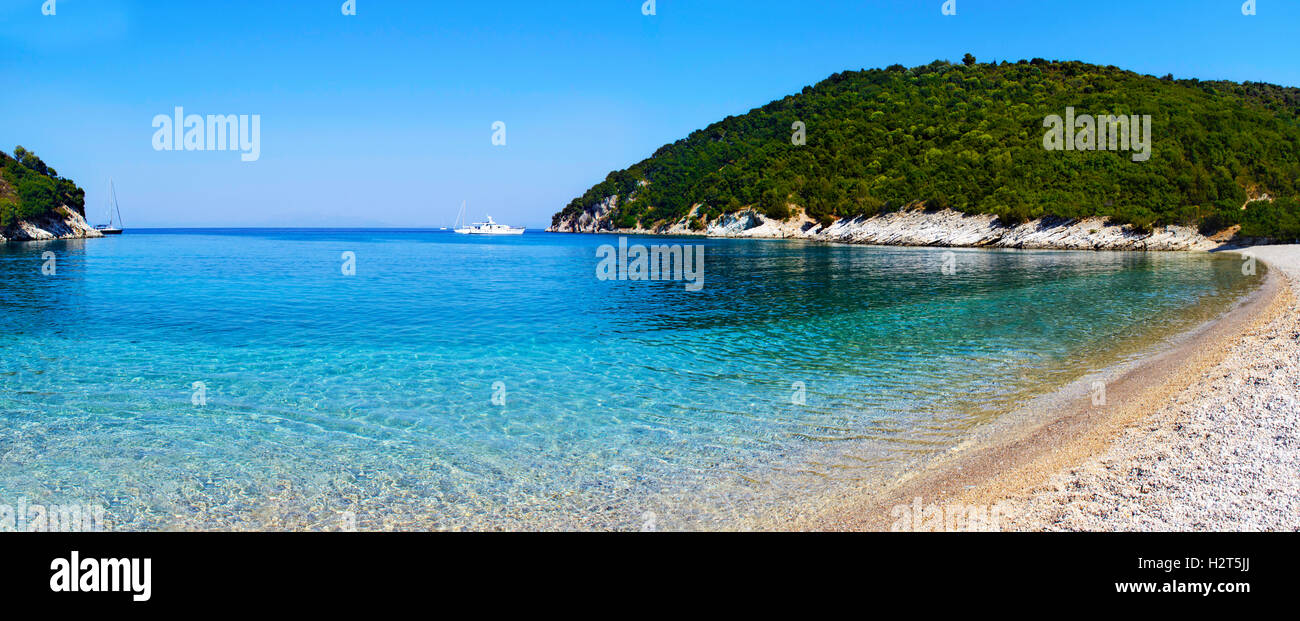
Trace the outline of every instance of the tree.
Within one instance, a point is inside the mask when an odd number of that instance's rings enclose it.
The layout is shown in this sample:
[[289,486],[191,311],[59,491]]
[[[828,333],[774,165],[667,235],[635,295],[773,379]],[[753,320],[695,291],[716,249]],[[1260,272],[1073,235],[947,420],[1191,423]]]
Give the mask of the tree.
[[976,64],[976,57],[969,53],[966,53],[963,57],[962,61],[964,65],[968,67],[972,66]]

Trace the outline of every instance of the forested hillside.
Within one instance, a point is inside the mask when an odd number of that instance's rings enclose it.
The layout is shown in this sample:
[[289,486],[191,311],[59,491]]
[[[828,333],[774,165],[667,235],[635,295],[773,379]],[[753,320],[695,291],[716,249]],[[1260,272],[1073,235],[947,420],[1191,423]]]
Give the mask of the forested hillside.
[[[611,220],[616,227],[651,227],[680,220],[699,204],[697,227],[723,213],[752,205],[770,217],[784,218],[790,204],[803,207],[811,217],[825,222],[917,205],[996,215],[1008,225],[1043,216],[1102,216],[1146,230],[1162,224],[1195,225],[1208,234],[1239,223],[1243,237],[1300,238],[1300,89],[1265,84],[1156,78],[1108,66],[1041,60],[981,64],[968,54],[961,65],[942,61],[909,69],[897,64],[888,68],[838,73],[816,85],[740,116],[729,117],[659,150],[648,159],[610,175],[554,216],[557,223],[616,195],[621,198]],[[1151,115],[1151,158],[1133,162],[1131,151],[1051,151],[1044,148],[1044,118],[1063,114],[1069,106],[1079,114]],[[806,125],[806,144],[792,144],[792,124]]]
[[61,177],[35,154],[19,146],[14,149],[13,157],[0,151],[0,233],[22,220],[30,220],[50,214],[59,206],[65,205],[84,216],[85,192],[69,179]]

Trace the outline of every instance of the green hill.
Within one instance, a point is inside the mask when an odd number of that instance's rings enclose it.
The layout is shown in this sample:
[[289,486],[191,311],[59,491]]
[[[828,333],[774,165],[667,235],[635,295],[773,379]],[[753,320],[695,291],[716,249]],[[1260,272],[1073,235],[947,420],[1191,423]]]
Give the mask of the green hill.
[[65,205],[84,216],[85,192],[70,180],[59,176],[55,170],[49,167],[35,154],[19,146],[14,149],[13,157],[0,151],[0,233],[21,221],[31,220],[52,214],[60,205]]
[[[752,206],[771,217],[784,218],[791,203],[823,222],[915,206],[995,214],[1008,225],[1043,216],[1101,216],[1145,230],[1164,224],[1195,225],[1208,234],[1240,223],[1242,237],[1300,238],[1300,89],[1265,84],[1156,78],[1104,65],[1040,60],[980,64],[968,55],[963,65],[940,61],[910,69],[895,65],[888,68],[837,73],[818,84],[740,116],[729,117],[661,149],[628,169],[613,172],[553,217],[555,225],[617,194],[622,198],[610,218],[615,227],[654,227],[680,220],[701,204],[697,226],[726,212]],[[1044,147],[1045,117],[1065,114],[1068,106],[1085,115],[1151,115],[1151,159],[1133,162],[1132,151],[1049,151]],[[792,124],[806,124],[806,145],[792,145]],[[1249,198],[1270,197],[1243,208]]]

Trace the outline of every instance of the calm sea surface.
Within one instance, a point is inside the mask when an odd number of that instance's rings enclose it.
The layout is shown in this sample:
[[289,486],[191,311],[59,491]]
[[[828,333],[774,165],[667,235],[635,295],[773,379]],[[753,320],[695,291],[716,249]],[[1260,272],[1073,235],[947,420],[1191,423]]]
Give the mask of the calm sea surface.
[[[597,247],[616,237],[530,233],[520,238],[484,239],[434,231],[131,231],[119,238],[0,246],[0,504],[102,504],[113,529],[280,528],[546,529],[745,528],[787,515],[828,495],[877,484],[947,449],[1025,399],[1137,354],[1146,346],[1212,318],[1257,284],[1233,257],[1198,254],[951,250],[955,273],[943,274],[946,250],[825,245],[790,241],[629,238],[631,244],[706,244],[705,289],[690,293],[681,283],[597,280]],[[346,251],[355,254],[355,276],[342,274]],[[53,251],[55,275],[43,275],[44,253]]]

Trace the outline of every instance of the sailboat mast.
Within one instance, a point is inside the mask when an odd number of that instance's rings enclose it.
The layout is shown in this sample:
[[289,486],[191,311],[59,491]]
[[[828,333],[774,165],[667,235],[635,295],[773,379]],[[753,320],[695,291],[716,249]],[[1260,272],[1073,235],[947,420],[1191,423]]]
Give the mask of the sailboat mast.
[[112,209],[110,212],[110,225],[113,225],[113,216],[116,215],[116,224],[117,228],[121,228],[123,223],[120,214],[120,208],[117,201],[115,191],[115,186],[112,180],[110,178],[110,185],[111,205]]

